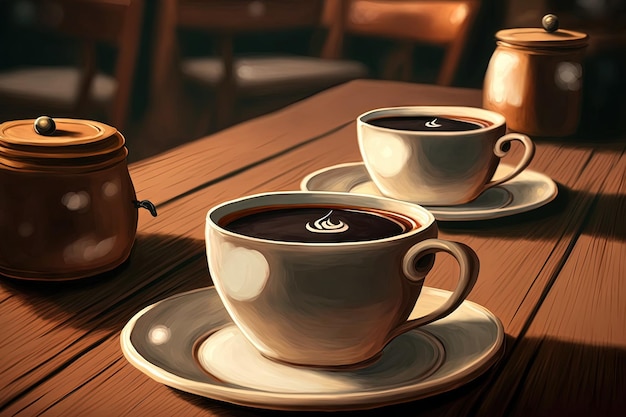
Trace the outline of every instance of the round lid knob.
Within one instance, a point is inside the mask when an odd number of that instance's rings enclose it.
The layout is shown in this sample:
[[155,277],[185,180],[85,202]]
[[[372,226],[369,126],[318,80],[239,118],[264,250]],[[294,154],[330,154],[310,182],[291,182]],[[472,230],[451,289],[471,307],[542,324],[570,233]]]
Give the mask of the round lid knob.
[[53,135],[56,129],[56,124],[53,119],[47,116],[41,116],[35,120],[34,124],[34,128],[37,133],[46,136]]
[[496,38],[501,41],[518,46],[533,48],[578,48],[586,46],[588,41],[588,35],[584,33],[574,31],[559,29],[559,21],[557,16],[552,14],[548,14],[543,17],[541,22],[542,28],[518,28],[501,30],[496,33]]
[[542,26],[547,32],[551,33],[556,31],[559,27],[559,21],[557,16],[553,14],[546,14],[542,19]]

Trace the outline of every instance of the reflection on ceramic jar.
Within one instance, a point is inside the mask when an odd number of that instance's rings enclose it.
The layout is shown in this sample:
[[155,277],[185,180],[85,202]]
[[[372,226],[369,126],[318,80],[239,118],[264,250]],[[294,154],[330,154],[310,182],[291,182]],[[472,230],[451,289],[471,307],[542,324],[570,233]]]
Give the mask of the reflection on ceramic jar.
[[555,83],[562,91],[577,91],[581,89],[582,79],[582,64],[566,61],[564,61],[557,64],[556,70],[554,74]]
[[544,19],[544,28],[522,28],[502,30],[496,34],[497,47],[492,56],[485,76],[483,94],[483,107],[500,113],[505,116],[508,128],[515,131],[538,136],[566,136],[575,133],[578,128],[581,108],[583,72],[581,63],[588,36],[583,33],[558,29],[558,20],[552,15],[547,15]]
[[490,83],[485,86],[486,89],[484,93],[487,100],[497,106],[508,106],[518,108],[522,106],[523,92],[526,87],[525,83],[526,79],[525,77],[518,78],[518,74],[521,65],[520,58],[518,55],[505,50],[495,50],[491,60],[491,70],[493,74]]
[[56,119],[56,134],[42,135],[33,128],[33,120],[8,122],[0,125],[0,219],[0,274],[15,278],[39,280],[66,280],[95,275],[115,268],[127,259],[133,246],[137,225],[137,207],[143,206],[154,209],[149,202],[138,202],[126,164],[126,150],[123,136],[112,127],[96,122],[66,119]]

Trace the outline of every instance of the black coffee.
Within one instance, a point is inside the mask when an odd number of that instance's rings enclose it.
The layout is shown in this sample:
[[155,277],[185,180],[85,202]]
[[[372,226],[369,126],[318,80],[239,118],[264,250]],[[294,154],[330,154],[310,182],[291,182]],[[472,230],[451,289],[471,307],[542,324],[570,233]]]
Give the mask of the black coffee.
[[382,117],[370,120],[366,123],[376,126],[390,129],[416,131],[443,131],[443,132],[476,130],[490,125],[491,123],[484,120],[467,117],[445,116],[390,116],[388,117]]
[[291,206],[287,207],[268,207],[240,212],[221,220],[220,225],[230,231],[252,237],[279,241],[313,243],[330,243],[363,241],[381,239],[401,234],[409,230],[419,227],[414,221],[399,214],[381,210],[365,209],[334,206]]

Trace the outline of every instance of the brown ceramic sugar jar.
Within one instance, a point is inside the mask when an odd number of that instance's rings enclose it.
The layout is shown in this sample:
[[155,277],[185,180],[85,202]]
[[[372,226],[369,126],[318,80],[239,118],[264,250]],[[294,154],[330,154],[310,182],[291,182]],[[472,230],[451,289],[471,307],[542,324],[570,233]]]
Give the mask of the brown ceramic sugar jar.
[[116,268],[128,258],[135,238],[139,206],[145,206],[150,202],[137,202],[126,161],[127,152],[123,135],[113,127],[94,121],[67,119],[54,119],[53,129],[42,134],[36,132],[34,120],[19,120],[0,124],[0,274],[14,278],[36,280],[70,280],[95,275]]
[[485,76],[483,94],[483,107],[498,112],[505,116],[509,129],[530,135],[541,136],[566,136],[574,133],[579,125],[582,91],[582,59],[588,36],[583,33],[560,29],[552,31],[544,24],[544,28],[523,28],[502,30],[496,33],[497,47],[492,56]]

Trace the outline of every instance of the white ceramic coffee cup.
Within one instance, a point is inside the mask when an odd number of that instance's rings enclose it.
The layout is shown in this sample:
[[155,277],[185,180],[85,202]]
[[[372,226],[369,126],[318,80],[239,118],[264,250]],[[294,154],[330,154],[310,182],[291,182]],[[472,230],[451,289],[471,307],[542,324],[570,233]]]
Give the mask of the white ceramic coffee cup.
[[[463,204],[472,201],[487,189],[507,181],[521,173],[531,163],[535,150],[534,144],[528,136],[517,133],[506,134],[505,118],[498,113],[480,108],[449,106],[413,106],[376,109],[360,115],[357,119],[357,131],[360,150],[366,168],[373,182],[385,196],[430,206],[443,206]],[[432,125],[432,130],[424,131],[401,130],[375,126],[369,123],[374,119],[392,116],[462,117],[485,120],[488,126],[466,131],[438,131],[436,120]],[[525,147],[524,154],[515,168],[504,177],[492,179],[500,160],[508,151],[511,141],[520,141]]]
[[[473,251],[463,244],[437,239],[437,227],[434,216],[421,206],[382,197],[338,193],[294,191],[254,195],[223,203],[211,209],[206,216],[206,245],[209,270],[218,293],[229,315],[245,336],[264,356],[278,361],[301,365],[329,367],[354,365],[364,363],[376,357],[388,342],[398,335],[446,316],[457,308],[473,288],[479,269],[478,259]],[[283,208],[293,205],[336,206],[384,210],[401,214],[419,226],[395,236],[382,239],[343,243],[298,243],[250,237],[227,230],[221,225],[224,219],[244,210],[278,206]],[[460,274],[456,290],[443,305],[423,317],[407,321],[419,295],[426,275],[434,264],[434,253],[441,251],[451,254],[459,262]]]

